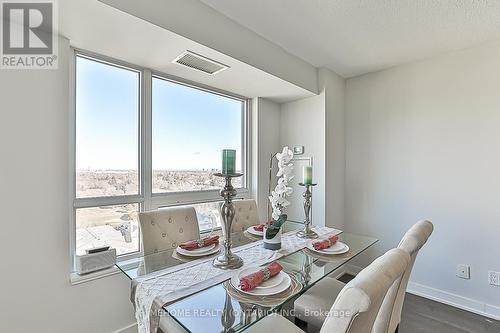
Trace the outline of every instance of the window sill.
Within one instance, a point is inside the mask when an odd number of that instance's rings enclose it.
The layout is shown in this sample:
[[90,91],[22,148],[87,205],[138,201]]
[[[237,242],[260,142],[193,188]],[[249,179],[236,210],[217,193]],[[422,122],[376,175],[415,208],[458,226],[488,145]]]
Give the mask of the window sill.
[[75,272],[70,273],[70,281],[71,285],[76,285],[88,282],[106,277],[118,274],[121,272],[116,266],[114,266],[107,269],[102,270],[91,273],[80,275]]

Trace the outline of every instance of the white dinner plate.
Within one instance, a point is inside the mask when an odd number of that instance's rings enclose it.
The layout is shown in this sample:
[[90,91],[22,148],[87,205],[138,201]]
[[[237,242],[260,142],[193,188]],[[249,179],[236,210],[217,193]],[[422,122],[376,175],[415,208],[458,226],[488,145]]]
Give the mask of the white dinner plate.
[[[192,250],[193,251],[183,249],[179,247],[176,248],[177,253],[178,253],[184,256],[195,257],[200,257],[210,255],[216,253],[220,250],[220,243],[216,245],[214,244],[200,249]],[[209,250],[203,250],[207,248],[212,248]],[[204,251],[199,251],[197,250],[202,250]]]
[[254,226],[249,226],[251,227],[248,227],[246,231],[251,234],[254,235],[259,236],[263,236],[264,231],[258,231],[254,229]]
[[186,250],[189,251],[191,253],[203,253],[208,252],[214,249],[216,245],[217,244],[213,244],[200,248],[199,248],[192,250]]
[[347,253],[349,251],[349,247],[345,243],[338,241],[335,244],[328,248],[327,249],[319,250],[314,249],[313,244],[313,242],[309,242],[307,246],[307,248],[314,252],[326,255],[335,255]]
[[[235,273],[231,279],[231,285],[238,290],[243,293],[256,296],[268,296],[277,294],[282,292],[286,290],[290,287],[291,283],[291,279],[289,275],[282,271],[274,277],[264,282],[261,286],[268,281],[268,286],[263,288],[259,288],[260,286],[252,290],[248,291],[242,291],[239,287],[239,283],[240,277],[250,274],[257,271],[263,267],[251,267]],[[280,282],[276,284],[277,281],[281,281]]]

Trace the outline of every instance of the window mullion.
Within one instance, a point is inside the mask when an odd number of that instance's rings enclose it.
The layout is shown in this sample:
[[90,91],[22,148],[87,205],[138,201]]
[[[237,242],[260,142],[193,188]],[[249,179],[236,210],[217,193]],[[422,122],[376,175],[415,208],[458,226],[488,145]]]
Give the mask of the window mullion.
[[147,211],[152,209],[152,204],[151,200],[152,196],[152,75],[150,70],[144,70],[143,81],[143,103],[142,116],[143,124],[141,136],[142,150],[143,151],[142,158],[142,172],[141,177],[144,200],[143,210]]
[[75,199],[73,204],[74,208],[86,208],[100,206],[107,206],[124,204],[141,203],[145,200],[141,196],[137,195],[132,195],[128,196],[112,196],[108,197],[88,198],[81,198]]

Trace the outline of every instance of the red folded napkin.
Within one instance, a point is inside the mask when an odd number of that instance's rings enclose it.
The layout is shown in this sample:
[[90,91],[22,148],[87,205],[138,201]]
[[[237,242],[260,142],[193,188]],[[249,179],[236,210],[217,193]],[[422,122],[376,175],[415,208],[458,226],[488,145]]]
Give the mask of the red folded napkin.
[[255,288],[268,279],[273,277],[279,273],[283,268],[278,262],[274,262],[269,265],[256,272],[240,278],[240,289],[243,291],[249,291]]
[[198,240],[193,240],[189,241],[179,244],[179,247],[185,250],[189,251],[208,246],[215,244],[216,246],[219,242],[219,236],[215,235]]
[[262,232],[264,228],[264,224],[261,224],[253,227],[254,229],[254,230]]
[[319,241],[313,242],[313,246],[315,250],[320,250],[328,248],[333,245],[335,244],[338,239],[338,236],[336,235],[331,235],[327,239]]

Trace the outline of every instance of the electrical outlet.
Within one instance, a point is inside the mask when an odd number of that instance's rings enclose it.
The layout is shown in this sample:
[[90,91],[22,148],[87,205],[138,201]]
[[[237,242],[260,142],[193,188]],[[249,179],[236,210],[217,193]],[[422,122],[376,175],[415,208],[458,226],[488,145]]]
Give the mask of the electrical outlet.
[[456,273],[457,277],[459,277],[465,279],[470,279],[470,266],[463,264],[459,264],[458,266],[457,264],[457,269]]
[[488,281],[489,285],[498,286],[500,286],[500,272],[490,271],[488,271]]

